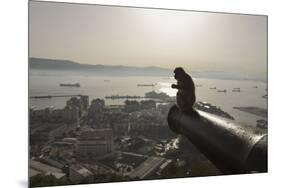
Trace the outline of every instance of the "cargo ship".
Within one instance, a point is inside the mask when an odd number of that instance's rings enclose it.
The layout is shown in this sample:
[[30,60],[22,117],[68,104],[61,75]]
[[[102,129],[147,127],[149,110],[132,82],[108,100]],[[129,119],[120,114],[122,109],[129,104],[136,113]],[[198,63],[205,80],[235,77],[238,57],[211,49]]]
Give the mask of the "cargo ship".
[[69,84],[65,84],[61,83],[60,86],[61,87],[80,87],[80,84],[79,83]]
[[233,87],[232,92],[240,92],[240,88],[234,88]]
[[154,84],[137,84],[138,87],[154,87],[156,85]]
[[226,93],[228,91],[225,89],[223,90],[217,90],[217,92],[222,92]]

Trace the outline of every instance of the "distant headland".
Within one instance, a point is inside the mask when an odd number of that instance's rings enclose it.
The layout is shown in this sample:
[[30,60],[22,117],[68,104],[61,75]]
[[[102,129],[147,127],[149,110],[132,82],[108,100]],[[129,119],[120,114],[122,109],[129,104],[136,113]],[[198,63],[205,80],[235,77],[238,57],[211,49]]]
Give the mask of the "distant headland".
[[126,66],[120,65],[104,65],[98,64],[94,65],[86,64],[81,64],[73,61],[67,60],[46,59],[40,58],[36,58],[33,57],[29,58],[29,67],[32,69],[44,70],[69,71],[77,71],[82,72],[80,71],[98,74],[112,75],[112,76],[116,75],[133,76],[167,76],[172,75],[172,70],[153,66],[145,67]]
[[[171,69],[154,66],[142,67],[133,66],[117,65],[90,64],[82,64],[74,61],[68,60],[49,59],[45,58],[29,57],[29,68],[36,70],[63,71],[67,71],[97,75],[116,76],[152,76],[169,77],[173,77],[173,70]],[[252,75],[240,73],[234,73],[222,71],[189,71],[190,75],[195,78],[219,79],[220,80],[247,80],[267,82],[267,73],[264,72],[259,74]]]

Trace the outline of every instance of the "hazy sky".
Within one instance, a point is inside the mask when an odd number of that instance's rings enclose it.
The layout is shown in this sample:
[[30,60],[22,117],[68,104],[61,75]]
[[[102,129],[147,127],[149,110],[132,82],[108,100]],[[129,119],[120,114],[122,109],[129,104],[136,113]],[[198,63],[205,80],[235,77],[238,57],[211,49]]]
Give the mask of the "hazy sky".
[[171,68],[181,66],[193,71],[220,71],[243,72],[251,74],[266,72],[267,64],[267,16],[260,16],[225,14],[198,12],[118,7],[40,2],[30,2],[30,31],[30,56],[35,57],[74,60],[80,63],[91,64],[125,65],[136,66],[155,66]]

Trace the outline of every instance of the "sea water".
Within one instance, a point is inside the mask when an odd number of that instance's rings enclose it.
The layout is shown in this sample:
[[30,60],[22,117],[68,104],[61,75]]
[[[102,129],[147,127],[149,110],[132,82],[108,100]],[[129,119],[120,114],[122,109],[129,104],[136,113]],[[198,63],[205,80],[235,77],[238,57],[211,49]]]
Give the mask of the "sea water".
[[[116,95],[144,96],[146,92],[154,91],[159,92],[164,92],[171,96],[176,96],[176,90],[171,88],[171,84],[176,82],[173,77],[156,77],[132,76],[128,77],[124,76],[117,76],[86,74],[74,72],[58,71],[46,71],[32,70],[29,71],[29,96],[58,95],[88,95],[90,100],[90,101],[97,98],[105,99],[106,106],[107,105],[118,104],[124,104],[124,99],[106,99],[105,96]],[[194,82],[199,87],[196,87],[196,97],[197,101],[204,101],[220,107],[222,110],[227,112],[234,117],[236,122],[255,126],[258,119],[262,119],[261,117],[232,108],[235,107],[241,107],[252,106],[267,109],[267,99],[262,97],[267,93],[267,83],[259,81],[243,80],[227,80],[203,78],[194,78]],[[29,106],[32,107],[43,108],[52,106],[55,108],[62,108],[65,106],[67,98],[43,98],[39,99],[29,99]],[[80,83],[81,87],[60,87],[60,83]],[[155,84],[155,86],[137,86],[137,84]],[[232,88],[240,88],[240,92],[232,92]],[[228,92],[218,92],[218,90],[225,90]],[[212,89],[214,86],[216,90]]]

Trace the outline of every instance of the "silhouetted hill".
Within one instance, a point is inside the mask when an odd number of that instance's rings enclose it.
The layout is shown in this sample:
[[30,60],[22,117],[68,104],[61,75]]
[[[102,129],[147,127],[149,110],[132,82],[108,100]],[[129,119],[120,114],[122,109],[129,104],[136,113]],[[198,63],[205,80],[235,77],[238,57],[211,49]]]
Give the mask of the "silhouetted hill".
[[[74,72],[91,74],[98,75],[121,76],[156,76],[171,77],[174,75],[173,70],[153,66],[145,67],[124,66],[120,65],[104,65],[96,64],[98,65],[81,64],[73,61],[65,60],[48,59],[38,58],[29,58],[29,64],[31,69],[43,70],[60,71],[70,71]],[[235,73],[220,71],[191,71],[187,72],[194,78],[222,79],[233,80],[250,80],[267,82],[267,74],[266,72],[258,74],[254,74],[250,75],[241,73]]]
[[120,75],[134,75],[139,76],[137,75],[148,76],[164,76],[171,75],[173,74],[172,70],[168,69],[151,66],[152,67],[135,67],[131,66],[111,65],[99,65],[101,64],[96,65],[82,64],[75,62],[67,60],[44,59],[42,59],[44,58],[29,58],[29,65],[31,69],[48,70],[72,71],[81,71],[91,73],[101,74]]

